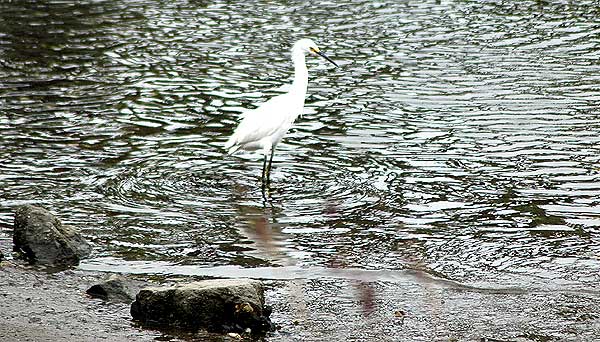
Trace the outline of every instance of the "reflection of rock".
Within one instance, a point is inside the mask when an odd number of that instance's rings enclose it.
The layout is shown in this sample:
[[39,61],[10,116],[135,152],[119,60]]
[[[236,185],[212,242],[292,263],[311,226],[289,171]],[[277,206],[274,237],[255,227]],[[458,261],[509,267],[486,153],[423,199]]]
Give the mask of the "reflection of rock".
[[253,334],[257,334],[272,330],[273,326],[269,319],[270,309],[264,306],[264,296],[262,283],[256,280],[242,279],[218,279],[201,281],[173,287],[153,287],[142,289],[137,295],[136,300],[131,307],[131,313],[133,318],[147,324],[153,324],[177,326],[195,330],[202,328],[212,332],[243,332],[250,329]]
[[43,208],[27,205],[18,207],[15,214],[14,233],[13,238],[14,246],[14,250],[22,253],[23,257],[33,263],[58,266],[61,265],[77,265],[80,259],[90,254],[91,250],[90,246],[73,227],[63,226],[59,220],[49,212]]
[[125,278],[119,275],[111,275],[108,279],[91,287],[86,291],[90,296],[113,302],[119,302],[130,303],[134,301],[135,293],[129,281]]

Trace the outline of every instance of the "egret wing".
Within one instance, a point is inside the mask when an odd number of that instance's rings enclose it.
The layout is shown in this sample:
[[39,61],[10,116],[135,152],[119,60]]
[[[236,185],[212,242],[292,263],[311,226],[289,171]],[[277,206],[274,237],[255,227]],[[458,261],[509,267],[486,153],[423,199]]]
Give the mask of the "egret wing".
[[290,115],[292,108],[288,94],[282,94],[271,99],[265,102],[255,109],[246,112],[242,115],[242,119],[240,123],[226,145],[227,146],[243,145],[257,141],[274,134],[281,129],[287,129],[291,124],[295,118],[295,116]]

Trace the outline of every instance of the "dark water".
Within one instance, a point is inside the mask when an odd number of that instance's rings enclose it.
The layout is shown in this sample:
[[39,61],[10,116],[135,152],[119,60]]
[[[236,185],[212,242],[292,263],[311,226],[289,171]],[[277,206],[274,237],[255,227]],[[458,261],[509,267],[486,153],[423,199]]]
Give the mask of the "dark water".
[[[1,1],[0,8],[0,221],[5,241],[9,241],[14,207],[28,202],[46,206],[66,222],[78,226],[93,243],[96,254],[81,267],[139,273],[194,274],[260,266],[254,276],[268,278],[274,266],[289,266],[291,277],[332,268],[384,271],[393,279],[395,270],[415,269],[459,283],[517,287],[554,286],[575,289],[598,289],[600,274],[600,6],[594,1],[426,1],[280,2],[135,1]],[[291,76],[289,49],[294,39],[311,36],[342,67],[335,69],[317,58],[308,58],[310,78],[306,110],[276,153],[270,193],[263,195],[258,178],[263,164],[256,158],[225,156],[222,148],[241,111],[283,91]]]

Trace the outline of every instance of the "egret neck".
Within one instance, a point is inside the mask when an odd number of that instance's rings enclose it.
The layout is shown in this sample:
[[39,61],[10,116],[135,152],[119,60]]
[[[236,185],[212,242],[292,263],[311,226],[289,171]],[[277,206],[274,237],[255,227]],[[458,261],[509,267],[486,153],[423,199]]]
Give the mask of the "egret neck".
[[294,93],[297,98],[301,100],[301,105],[303,106],[307,90],[308,78],[308,71],[306,66],[305,57],[305,53],[299,48],[294,47],[292,51],[292,58],[295,70],[295,74],[293,82],[291,86],[290,93]]

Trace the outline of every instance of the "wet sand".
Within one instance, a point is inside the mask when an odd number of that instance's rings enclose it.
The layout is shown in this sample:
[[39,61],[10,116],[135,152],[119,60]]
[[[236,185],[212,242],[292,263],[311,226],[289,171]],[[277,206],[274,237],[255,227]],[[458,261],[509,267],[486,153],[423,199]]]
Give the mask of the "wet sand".
[[0,321],[0,341],[7,341],[118,341],[133,341],[152,340],[161,335],[156,332],[133,327],[129,313],[129,305],[108,303],[88,296],[85,292],[90,286],[104,277],[100,274],[78,271],[65,271],[53,274],[37,270],[33,268],[5,261],[0,268]]
[[[489,342],[596,341],[600,339],[600,294],[594,291],[488,290],[457,286],[444,282],[433,283],[410,280],[395,282],[361,282],[347,279],[320,279],[277,281],[267,282],[266,302],[274,307],[272,319],[280,328],[266,337],[266,341],[328,341],[332,340],[355,341],[483,341]],[[151,341],[155,340],[220,341],[234,340],[225,336],[141,329],[131,320],[128,304],[108,303],[89,297],[85,292],[91,285],[106,277],[104,273],[76,270],[49,273],[11,261],[3,261],[0,268],[0,341]]]

